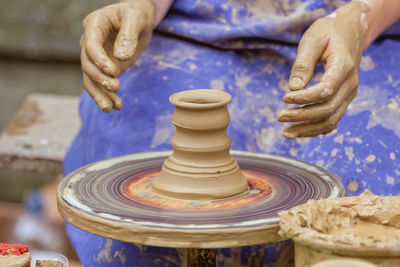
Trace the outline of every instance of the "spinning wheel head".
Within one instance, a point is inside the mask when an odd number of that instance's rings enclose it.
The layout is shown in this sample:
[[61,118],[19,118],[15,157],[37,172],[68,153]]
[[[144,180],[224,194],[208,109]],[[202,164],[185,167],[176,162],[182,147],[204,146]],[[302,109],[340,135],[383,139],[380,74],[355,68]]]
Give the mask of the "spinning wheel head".
[[344,195],[344,190],[338,178],[321,168],[307,163],[288,158],[262,154],[232,151],[232,155],[236,158],[253,190],[241,195],[225,199],[204,201],[192,200],[179,200],[152,193],[148,195],[152,177],[159,172],[164,161],[172,152],[165,151],[135,154],[103,161],[86,166],[69,175],[61,182],[58,192],[58,203],[60,212],[67,221],[82,229],[95,234],[118,240],[155,246],[212,248],[242,246],[273,242],[281,238],[277,235],[279,219],[277,213],[303,203],[310,199],[333,198]]

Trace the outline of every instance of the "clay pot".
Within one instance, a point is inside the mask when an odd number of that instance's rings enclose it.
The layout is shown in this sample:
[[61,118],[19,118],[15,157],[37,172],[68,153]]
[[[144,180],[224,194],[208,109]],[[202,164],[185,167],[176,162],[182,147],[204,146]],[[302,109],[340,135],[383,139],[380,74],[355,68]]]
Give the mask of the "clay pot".
[[243,193],[248,187],[246,179],[241,173],[236,160],[229,154],[230,140],[225,130],[229,124],[230,120],[226,105],[231,101],[231,96],[226,92],[215,90],[202,89],[179,92],[171,96],[169,101],[176,106],[171,120],[177,129],[172,141],[173,153],[165,162],[159,175],[154,178],[152,183],[153,189],[156,193],[183,199],[214,199],[223,198]]

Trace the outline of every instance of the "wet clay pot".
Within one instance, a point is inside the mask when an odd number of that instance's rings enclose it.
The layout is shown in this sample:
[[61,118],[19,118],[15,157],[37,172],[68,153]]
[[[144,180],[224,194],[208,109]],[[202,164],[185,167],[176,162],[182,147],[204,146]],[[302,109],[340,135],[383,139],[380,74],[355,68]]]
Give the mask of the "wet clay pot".
[[213,199],[224,198],[243,193],[248,189],[247,181],[241,172],[236,161],[230,154],[230,140],[226,133],[226,129],[230,121],[227,105],[231,100],[231,96],[224,91],[202,89],[179,92],[170,97],[170,102],[175,106],[172,121],[176,128],[176,132],[172,140],[173,153],[165,162],[159,175],[154,178],[152,184],[153,189],[156,193],[180,199]]

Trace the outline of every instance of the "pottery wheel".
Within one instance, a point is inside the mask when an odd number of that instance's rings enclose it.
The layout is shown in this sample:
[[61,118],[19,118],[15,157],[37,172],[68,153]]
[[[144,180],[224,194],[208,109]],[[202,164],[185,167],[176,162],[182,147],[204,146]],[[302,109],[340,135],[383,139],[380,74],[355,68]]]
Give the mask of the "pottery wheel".
[[234,151],[232,152],[249,184],[249,190],[241,195],[225,199],[204,201],[179,200],[155,194],[151,189],[151,178],[159,172],[164,161],[171,152],[165,151],[134,154],[102,161],[85,166],[64,178],[58,189],[58,209],[66,221],[79,228],[97,235],[128,242],[155,246],[178,247],[216,248],[252,245],[278,241],[278,212],[304,203],[309,199],[334,198],[344,195],[344,190],[338,178],[322,168],[290,158],[262,154]]

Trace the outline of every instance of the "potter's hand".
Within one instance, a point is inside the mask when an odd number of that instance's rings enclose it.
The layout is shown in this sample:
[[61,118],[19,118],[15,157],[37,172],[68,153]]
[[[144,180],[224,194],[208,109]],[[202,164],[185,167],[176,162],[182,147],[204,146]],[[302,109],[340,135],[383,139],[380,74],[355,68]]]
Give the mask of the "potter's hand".
[[83,22],[84,32],[80,40],[81,50],[81,61],[83,73],[83,82],[86,89],[95,102],[103,111],[108,112],[113,108],[119,110],[122,106],[121,99],[115,94],[119,89],[119,82],[117,78],[125,69],[135,61],[144,50],[150,41],[155,18],[154,6],[151,0],[137,0],[133,1],[122,1],[121,3],[110,5],[95,11],[87,16]]
[[[284,102],[292,104],[305,105],[301,107],[286,109],[279,114],[279,122],[296,122],[284,128],[284,134],[287,138],[306,137],[312,137],[321,134],[326,134],[337,128],[337,123],[343,116],[349,104],[356,95],[358,86],[359,66],[364,45],[364,29],[362,23],[368,8],[365,3],[357,1],[344,5],[331,15],[318,20],[307,30],[299,44],[297,57],[293,66],[289,82],[289,87],[292,91],[283,97]],[[315,65],[319,62],[325,64],[325,72],[319,83],[306,89],[305,88],[312,78]]]

